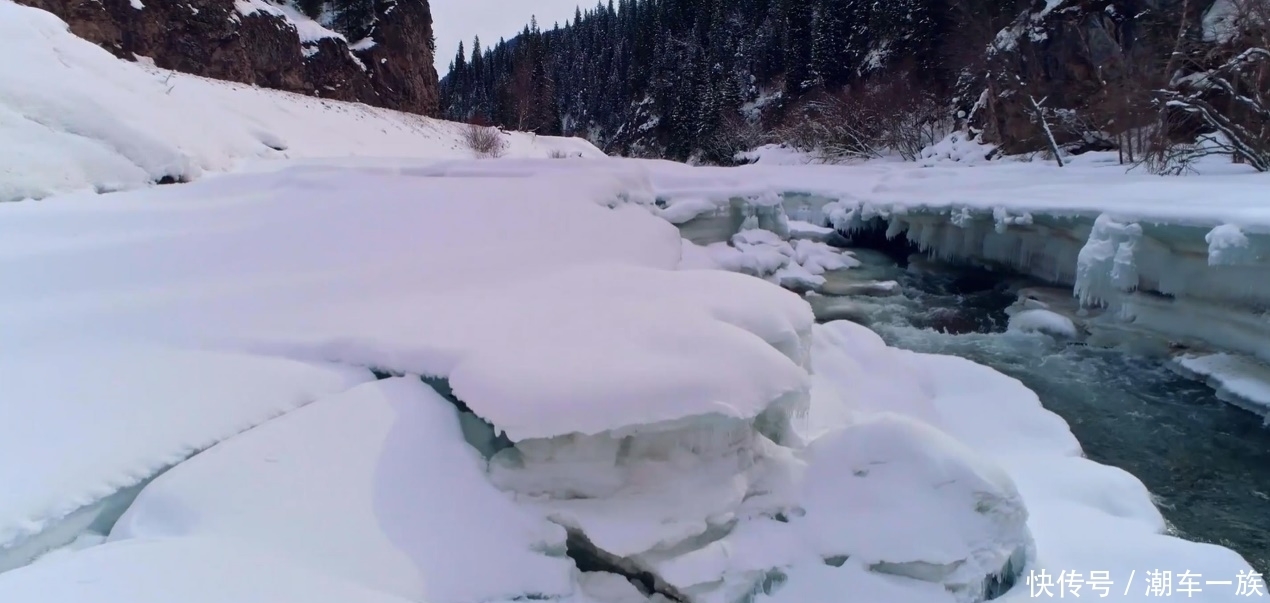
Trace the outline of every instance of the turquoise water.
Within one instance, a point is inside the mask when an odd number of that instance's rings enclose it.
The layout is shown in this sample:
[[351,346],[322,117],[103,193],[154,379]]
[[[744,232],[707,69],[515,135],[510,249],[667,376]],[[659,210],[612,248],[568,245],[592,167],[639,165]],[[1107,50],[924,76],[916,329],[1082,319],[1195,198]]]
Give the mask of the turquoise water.
[[891,345],[920,352],[950,354],[976,361],[1016,378],[1036,392],[1045,406],[1067,420],[1090,459],[1130,471],[1148,486],[1177,535],[1190,539],[1221,544],[1239,552],[1262,573],[1270,576],[1270,433],[1260,417],[1218,400],[1212,389],[1170,371],[1163,360],[1076,344],[1067,344],[1039,335],[1005,334],[1006,308],[1016,299],[1010,288],[1024,283],[990,273],[949,267],[924,266],[922,270],[904,271],[880,256],[861,254],[866,263],[863,274],[900,281],[903,295],[884,298],[851,298],[860,307],[861,321],[880,334]]

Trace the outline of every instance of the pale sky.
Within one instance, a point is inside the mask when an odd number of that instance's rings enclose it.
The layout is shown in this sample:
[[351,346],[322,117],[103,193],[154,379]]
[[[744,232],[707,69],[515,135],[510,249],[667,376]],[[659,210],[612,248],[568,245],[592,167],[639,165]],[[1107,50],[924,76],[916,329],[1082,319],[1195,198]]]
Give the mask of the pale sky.
[[576,7],[580,4],[589,8],[595,4],[594,0],[429,0],[434,23],[434,33],[437,41],[436,66],[439,76],[443,77],[455,55],[460,41],[464,43],[466,52],[470,54],[472,37],[479,35],[484,46],[491,46],[501,37],[509,39],[519,33],[529,21],[532,16],[536,16],[541,29],[550,29],[555,22],[562,24],[574,16]]

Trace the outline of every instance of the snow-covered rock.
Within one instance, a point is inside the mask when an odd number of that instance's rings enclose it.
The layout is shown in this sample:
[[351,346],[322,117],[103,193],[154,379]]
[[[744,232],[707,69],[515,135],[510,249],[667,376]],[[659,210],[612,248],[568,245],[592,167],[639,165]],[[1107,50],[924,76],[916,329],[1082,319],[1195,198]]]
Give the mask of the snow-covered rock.
[[1044,309],[1039,308],[1021,311],[1010,316],[1007,330],[1019,332],[1037,332],[1061,338],[1074,339],[1078,337],[1079,333],[1073,321],[1066,316]]

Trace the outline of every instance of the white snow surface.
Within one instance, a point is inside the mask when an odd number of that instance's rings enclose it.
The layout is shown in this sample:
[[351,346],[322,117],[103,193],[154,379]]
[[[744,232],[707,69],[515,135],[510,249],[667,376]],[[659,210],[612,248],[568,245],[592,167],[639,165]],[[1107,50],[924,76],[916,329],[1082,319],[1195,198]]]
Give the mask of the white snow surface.
[[[50,344],[9,348],[0,355],[0,383],[4,383],[4,403],[0,405],[0,472],[5,494],[0,500],[0,567],[29,559],[6,560],[6,550],[14,549],[68,515],[138,482],[202,449],[278,415],[371,378],[369,371],[343,367],[323,367],[274,357],[133,345],[97,345],[79,341],[72,346]],[[66,542],[48,542],[56,547]]]
[[154,540],[132,540],[112,543],[52,559],[0,575],[0,598],[6,602],[107,603],[333,603],[404,603],[408,600],[346,582],[302,567],[287,559],[235,542],[216,539],[183,538]]
[[[147,485],[105,544],[58,553],[0,577],[0,600],[21,603],[483,602],[535,597],[580,603],[644,600],[612,575],[580,575],[561,554],[562,525],[585,532],[591,543],[696,602],[837,600],[847,591],[873,603],[967,602],[981,599],[993,573],[1027,567],[1051,571],[1185,568],[1211,576],[1233,576],[1250,566],[1228,549],[1171,538],[1141,481],[1086,459],[1068,427],[1019,382],[964,359],[901,352],[853,322],[817,325],[801,297],[741,272],[810,289],[856,260],[810,238],[822,218],[841,228],[871,217],[939,208],[956,229],[975,225],[970,212],[988,213],[1000,228],[1032,228],[1038,215],[1104,216],[1086,244],[1095,296],[1133,282],[1144,221],[1203,227],[1222,254],[1270,229],[1270,213],[1254,199],[1266,178],[1244,174],[1162,181],[1083,160],[1061,173],[1030,162],[963,168],[935,156],[927,165],[755,166],[726,170],[627,160],[463,160],[459,126],[396,113],[160,73],[116,59],[75,37],[47,13],[0,2],[0,166],[0,199],[46,198],[43,202],[0,204],[0,338],[15,351],[0,355],[0,377],[22,394],[0,398],[0,453],[0,484],[19,484],[24,495],[0,502],[0,527],[14,542],[45,534],[63,517],[211,444]],[[458,399],[510,439],[498,451],[468,445],[457,412],[417,377],[443,378]],[[683,241],[671,223],[709,213],[707,206],[734,210],[741,228],[729,241],[703,247]],[[509,135],[513,157],[569,148],[595,155],[586,143]],[[791,226],[781,196],[801,192],[807,211]],[[192,179],[209,172],[236,172],[170,187],[146,187],[160,178]],[[407,375],[369,384],[367,367]],[[1206,593],[1206,601],[1236,600],[1232,591]],[[1201,210],[1180,202],[1200,194],[1210,203]],[[1002,600],[1031,598],[1022,584]]]
[[235,11],[244,16],[260,12],[270,15],[284,18],[290,26],[296,30],[302,44],[313,43],[328,38],[333,38],[346,41],[343,35],[331,30],[304,14],[289,2],[277,4],[263,0],[235,0]]
[[1079,333],[1075,325],[1071,319],[1055,312],[1043,309],[1029,309],[1011,315],[1009,319],[1008,330],[1019,332],[1037,332],[1068,339],[1076,339]]
[[254,551],[268,551],[304,564],[315,571],[415,601],[483,601],[514,598],[530,592],[554,598],[572,593],[571,562],[564,558],[564,530],[530,515],[493,487],[485,477],[482,458],[463,440],[455,408],[417,379],[396,378],[368,384],[323,399],[215,447],[172,470],[151,483],[113,529],[110,540],[206,537],[231,539]]
[[[65,23],[47,12],[0,0],[0,53],[7,57],[0,65],[0,202],[85,190],[110,191],[143,187],[162,179],[189,180],[262,160],[360,156],[374,157],[459,158],[473,157],[462,142],[462,125],[357,104],[332,101],[201,78],[119,60],[97,46],[70,34]],[[603,154],[581,139],[563,139],[506,133],[508,156],[547,157],[554,151],[595,158]],[[241,10],[291,10],[255,0],[240,0]],[[302,36],[327,35],[302,29]]]
[[1238,403],[1270,419],[1270,366],[1245,356],[1222,353],[1213,354],[1187,354],[1174,359],[1175,364],[1185,373],[1204,379],[1217,390],[1219,397]]

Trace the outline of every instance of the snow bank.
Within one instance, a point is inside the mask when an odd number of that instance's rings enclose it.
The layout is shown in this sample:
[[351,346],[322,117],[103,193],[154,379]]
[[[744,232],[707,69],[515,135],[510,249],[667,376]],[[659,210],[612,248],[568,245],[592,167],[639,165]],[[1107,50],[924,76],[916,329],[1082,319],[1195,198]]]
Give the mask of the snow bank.
[[[818,439],[809,447],[802,502],[807,515],[797,523],[816,544],[822,557],[845,556],[874,570],[939,583],[979,600],[985,577],[997,574],[1015,557],[1020,567],[1031,545],[1026,508],[1010,477],[996,465],[932,426],[898,414],[865,415],[841,429]],[[905,534],[921,534],[916,538],[899,537]]]
[[[0,498],[0,570],[12,568],[77,537],[74,531],[57,531],[58,522],[126,487],[134,485],[195,452],[328,393],[336,392],[371,378],[368,371],[304,364],[278,358],[117,344],[105,346],[77,342],[71,348],[47,343],[38,347],[19,347],[0,355],[0,382],[4,383],[4,403],[0,404],[0,459],[0,479],[6,495]],[[87,527],[95,517],[86,515],[75,520]]]
[[1238,404],[1270,418],[1270,367],[1253,359],[1236,355],[1219,353],[1215,354],[1185,354],[1174,359],[1174,363],[1181,372],[1190,376],[1205,380],[1217,391],[1220,398]]
[[[998,600],[1018,602],[1035,598],[1023,579],[1028,573],[1044,571],[1055,579],[1059,572],[1109,571],[1121,596],[1133,570],[1138,574],[1129,599],[1143,599],[1143,568],[1183,568],[1222,581],[1252,569],[1230,549],[1164,536],[1165,523],[1142,482],[1123,471],[1081,458],[1080,447],[1063,420],[1042,407],[1035,394],[1013,379],[962,358],[919,354],[888,348],[866,328],[845,321],[816,326],[812,360],[815,374],[809,430],[829,434],[842,427],[859,430],[886,419],[878,410],[893,411],[946,433],[974,454],[961,453],[967,467],[982,467],[990,477],[993,464],[1005,472],[1026,505],[1027,526],[1036,546],[1028,555],[1029,564],[1016,587]],[[920,522],[921,513],[899,513],[909,505],[920,504],[927,497],[895,495],[874,500],[884,514],[894,510],[897,523],[903,515]],[[936,435],[907,439],[886,437],[904,456],[928,449],[940,440]],[[878,528],[875,512],[855,518],[841,512],[832,518],[859,535]],[[902,546],[904,542],[878,535],[856,546],[866,550]],[[1204,588],[1205,601],[1236,601],[1236,589]],[[954,534],[955,527],[986,521],[980,517],[924,530],[922,534]],[[843,472],[839,480],[863,482],[877,471],[891,471],[890,463],[866,467],[864,478]],[[859,446],[862,460],[878,456],[887,446]],[[880,394],[895,387],[894,405]],[[907,487],[917,487],[923,482],[909,474]],[[1005,484],[999,477],[969,483]],[[958,506],[951,505],[928,511],[946,513]],[[809,485],[833,483],[830,479],[808,480]],[[814,447],[836,441],[823,435]],[[926,600],[895,595],[894,601]],[[828,570],[817,570],[820,580],[828,580]],[[888,428],[893,432],[906,422],[901,421]],[[964,536],[947,542],[970,542]],[[979,529],[965,535],[990,533]],[[871,492],[855,493],[864,500]]]
[[[85,190],[104,192],[142,187],[154,182],[192,180],[207,172],[227,171],[249,160],[313,157],[390,156],[433,158],[472,157],[462,141],[463,126],[404,113],[262,89],[161,70],[117,59],[104,50],[67,32],[67,25],[51,14],[4,0],[0,4],[0,54],[7,57],[0,69],[0,202]],[[509,156],[549,157],[554,153],[598,158],[603,154],[584,141],[505,133]],[[289,8],[256,1],[240,3],[240,9],[286,11],[304,38],[333,34]]]
[[416,378],[375,382],[323,399],[223,443],[174,468],[149,485],[115,527],[110,539],[211,537],[232,539],[255,551],[275,553],[321,573],[410,600],[474,602],[530,596],[558,597],[572,593],[571,562],[564,558],[564,531],[521,510],[485,479],[481,458],[464,440],[455,408]]

